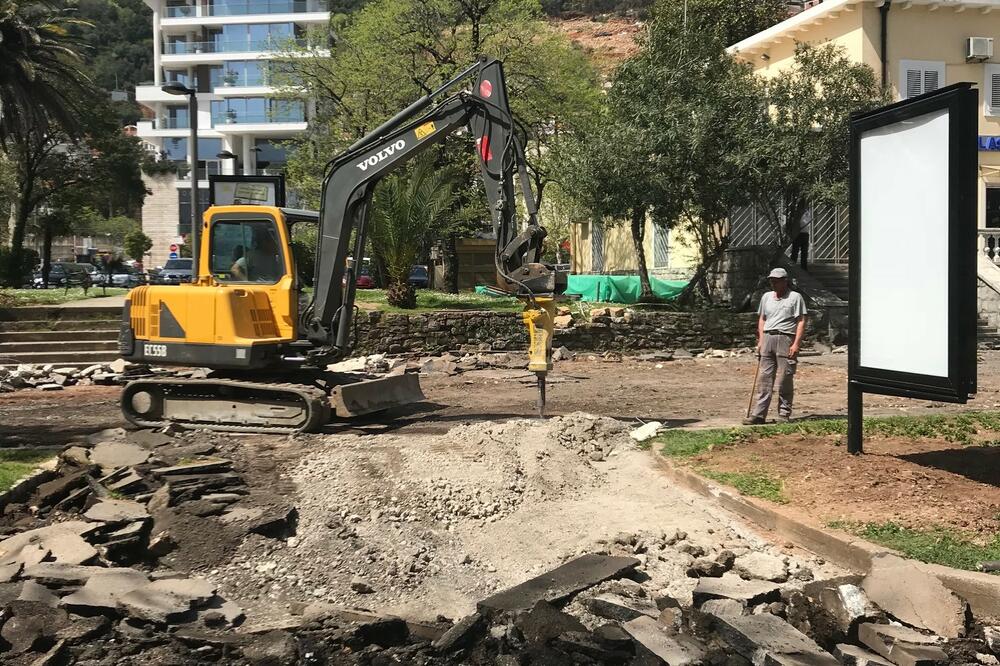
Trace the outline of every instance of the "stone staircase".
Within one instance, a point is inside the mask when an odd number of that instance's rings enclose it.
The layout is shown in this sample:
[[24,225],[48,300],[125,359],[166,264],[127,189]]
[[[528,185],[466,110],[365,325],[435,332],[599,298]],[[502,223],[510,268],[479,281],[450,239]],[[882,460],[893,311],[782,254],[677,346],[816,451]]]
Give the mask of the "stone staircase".
[[119,358],[117,341],[121,318],[120,307],[97,306],[93,307],[28,307],[0,310],[0,367],[12,367],[19,364],[52,365],[60,367],[81,367],[113,361]]
[[828,290],[836,295],[845,302],[849,301],[849,268],[847,264],[820,263],[809,264],[808,273],[814,277]]

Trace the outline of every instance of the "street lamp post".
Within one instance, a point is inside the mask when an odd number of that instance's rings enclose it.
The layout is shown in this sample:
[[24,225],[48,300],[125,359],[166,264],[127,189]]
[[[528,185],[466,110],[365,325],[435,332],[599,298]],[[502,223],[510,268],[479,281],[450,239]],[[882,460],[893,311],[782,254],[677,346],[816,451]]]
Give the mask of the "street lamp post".
[[176,95],[184,95],[188,96],[189,136],[189,147],[191,158],[191,231],[192,269],[192,282],[198,282],[199,246],[201,219],[198,170],[198,108],[196,91],[178,82],[170,82],[161,86],[161,90],[166,93]]

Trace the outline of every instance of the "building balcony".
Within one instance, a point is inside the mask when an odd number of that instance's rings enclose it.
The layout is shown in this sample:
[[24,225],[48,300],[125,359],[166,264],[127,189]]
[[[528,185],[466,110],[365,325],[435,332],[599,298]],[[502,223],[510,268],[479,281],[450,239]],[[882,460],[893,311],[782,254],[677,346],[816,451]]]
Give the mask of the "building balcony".
[[220,133],[245,133],[261,129],[265,131],[272,130],[287,130],[300,131],[306,129],[306,120],[304,114],[245,114],[221,113],[213,116],[213,128]]
[[280,38],[276,39],[216,41],[200,42],[176,42],[164,44],[163,55],[191,55],[229,53],[255,53],[279,51],[298,46],[309,46],[308,41],[303,38]]
[[328,12],[327,3],[323,0],[238,0],[207,5],[201,4],[194,6],[170,6],[165,9],[164,15],[168,19],[263,15],[288,14],[321,13]]

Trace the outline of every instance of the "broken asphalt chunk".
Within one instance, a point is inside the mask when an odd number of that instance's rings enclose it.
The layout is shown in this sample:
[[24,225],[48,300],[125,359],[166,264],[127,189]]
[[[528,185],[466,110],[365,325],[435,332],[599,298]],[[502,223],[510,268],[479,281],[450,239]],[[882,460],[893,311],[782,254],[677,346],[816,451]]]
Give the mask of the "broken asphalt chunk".
[[630,557],[618,557],[594,554],[587,554],[569,561],[558,567],[541,575],[493,595],[479,602],[477,606],[481,612],[490,613],[497,611],[524,611],[530,609],[541,599],[552,603],[563,600],[576,593],[610,579],[619,578],[634,570],[640,561]]
[[219,459],[221,460],[209,460],[153,469],[152,473],[159,476],[195,475],[225,472],[230,470],[232,463],[230,460]]
[[921,568],[918,563],[889,554],[884,554],[873,558],[871,570],[862,582],[862,587],[872,602],[896,618],[909,625],[925,629],[947,638],[964,637],[970,612],[968,603],[946,588],[937,577]]
[[99,465],[104,473],[108,473],[115,469],[140,465],[148,461],[151,455],[149,450],[135,444],[124,442],[107,441],[96,444],[90,453],[90,462]]
[[623,628],[637,643],[670,666],[685,666],[703,663],[705,656],[705,649],[697,640],[692,637],[680,634],[673,635],[660,623],[648,617],[642,616],[623,624]]
[[525,637],[532,642],[544,642],[556,637],[562,633],[574,631],[586,631],[586,627],[576,618],[559,610],[544,600],[539,600],[529,612],[519,614],[514,623]]
[[192,609],[196,606],[206,604],[215,594],[215,587],[204,579],[164,579],[152,582],[131,591],[120,598],[120,602],[125,608],[130,616],[138,619],[162,624],[192,619]]
[[843,666],[894,666],[894,664],[880,656],[865,649],[857,646],[846,644],[838,644],[835,648],[834,653]]
[[61,599],[59,604],[68,610],[81,615],[91,615],[115,611],[118,606],[118,599],[130,592],[149,583],[145,574],[130,568],[111,568],[91,576],[80,590]]
[[21,577],[33,579],[43,585],[51,586],[72,585],[82,585],[95,574],[107,571],[104,567],[63,564],[55,562],[43,562],[25,568]]
[[938,637],[925,635],[907,627],[864,623],[859,626],[858,639],[867,647],[898,666],[928,666],[947,663],[948,659],[947,654],[936,644],[941,641]]
[[134,501],[124,500],[104,499],[88,509],[84,516],[90,520],[111,523],[125,523],[149,519],[149,515],[144,505]]
[[252,533],[256,533],[269,538],[285,539],[295,535],[298,516],[298,510],[293,506],[265,508],[264,512],[256,518],[250,520],[247,530]]
[[747,581],[730,572],[719,578],[700,578],[693,592],[694,605],[699,606],[705,601],[712,599],[730,599],[741,603],[744,607],[756,605],[760,603],[780,600],[780,587],[776,584],[765,581]]
[[593,614],[606,619],[624,622],[643,616],[654,618],[659,617],[660,611],[653,602],[647,599],[629,599],[622,596],[610,593],[603,593],[584,600],[585,607]]
[[809,638],[778,617],[768,614],[747,616],[716,616],[713,625],[718,635],[737,653],[756,664],[775,666],[793,665],[810,666],[838,666],[838,661]]

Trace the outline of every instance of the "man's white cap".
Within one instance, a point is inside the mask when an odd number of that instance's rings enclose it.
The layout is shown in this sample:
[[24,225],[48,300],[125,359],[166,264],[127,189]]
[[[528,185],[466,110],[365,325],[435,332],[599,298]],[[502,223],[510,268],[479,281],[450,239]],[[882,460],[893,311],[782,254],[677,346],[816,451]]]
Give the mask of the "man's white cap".
[[778,267],[773,269],[768,276],[769,279],[774,278],[787,278],[788,275],[786,269]]

